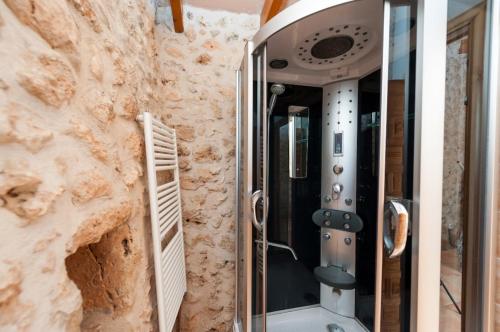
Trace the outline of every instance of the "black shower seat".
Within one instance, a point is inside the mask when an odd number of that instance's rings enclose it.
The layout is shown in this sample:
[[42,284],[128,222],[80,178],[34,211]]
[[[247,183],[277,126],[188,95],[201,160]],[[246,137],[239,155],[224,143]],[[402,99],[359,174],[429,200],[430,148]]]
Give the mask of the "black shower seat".
[[339,289],[346,290],[350,290],[354,289],[356,285],[356,281],[355,277],[341,268],[336,266],[329,266],[325,267],[319,266],[314,269],[314,274],[317,280],[325,285]]

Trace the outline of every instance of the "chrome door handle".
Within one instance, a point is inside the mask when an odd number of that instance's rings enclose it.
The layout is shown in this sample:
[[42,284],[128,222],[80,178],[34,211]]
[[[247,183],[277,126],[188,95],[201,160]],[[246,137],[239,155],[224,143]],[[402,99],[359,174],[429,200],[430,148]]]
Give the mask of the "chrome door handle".
[[254,226],[257,230],[262,231],[262,222],[257,221],[257,213],[256,215],[257,209],[257,205],[259,201],[259,200],[263,198],[263,194],[262,190],[258,190],[253,193],[251,197],[252,211],[252,222]]
[[395,258],[400,256],[404,251],[406,246],[409,226],[409,220],[408,213],[404,205],[396,201],[391,200],[386,203],[384,211],[383,238],[385,250],[389,258]]

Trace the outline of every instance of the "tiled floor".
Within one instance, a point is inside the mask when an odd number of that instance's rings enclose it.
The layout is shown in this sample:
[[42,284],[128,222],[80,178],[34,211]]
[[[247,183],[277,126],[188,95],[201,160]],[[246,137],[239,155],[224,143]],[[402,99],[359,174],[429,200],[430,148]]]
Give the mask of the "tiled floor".
[[267,317],[267,330],[271,332],[328,332],[327,325],[332,323],[336,323],[345,330],[345,332],[367,332],[356,320],[337,315],[321,307],[311,308],[275,314],[269,314]]
[[[459,306],[461,306],[461,295],[462,275],[459,268],[458,258],[455,249],[442,251],[441,258],[441,279],[445,284]],[[440,292],[440,332],[461,332],[461,316],[457,311],[451,300],[446,293],[442,286]]]

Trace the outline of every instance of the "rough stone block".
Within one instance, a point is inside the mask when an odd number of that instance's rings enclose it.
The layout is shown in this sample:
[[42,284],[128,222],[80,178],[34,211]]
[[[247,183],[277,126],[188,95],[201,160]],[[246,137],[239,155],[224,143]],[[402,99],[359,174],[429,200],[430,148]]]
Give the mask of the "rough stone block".
[[127,119],[131,120],[135,120],[135,119],[139,113],[139,107],[136,98],[133,96],[127,96],[124,101],[123,104],[122,113],[121,111],[120,115]]
[[199,162],[211,162],[218,161],[222,159],[222,156],[219,150],[215,145],[203,144],[199,148],[198,147],[194,153],[194,159]]
[[3,203],[3,207],[14,213],[23,219],[23,225],[27,225],[38,218],[46,214],[56,198],[64,191],[60,188],[52,192],[39,190],[39,187],[42,182],[41,178],[33,173],[28,171],[14,170],[7,169],[0,172],[0,199]]
[[27,149],[32,152],[38,152],[49,141],[53,138],[53,133],[40,126],[42,119],[39,117],[32,116],[34,112],[19,104],[15,103],[9,103],[4,109],[0,110],[0,143],[17,143],[21,144]]
[[103,143],[96,138],[90,128],[86,126],[82,123],[78,121],[74,120],[72,123],[73,127],[71,128],[69,133],[80,139],[85,142],[88,146],[92,154],[99,160],[104,161],[108,160],[108,153],[103,144]]
[[48,105],[59,107],[64,103],[70,100],[74,94],[76,89],[76,80],[73,72],[69,65],[59,57],[51,54],[38,54],[37,56],[27,55],[25,61],[25,65],[22,70],[18,73],[18,80],[21,86],[33,95],[41,100]]
[[94,8],[97,4],[96,2],[92,2],[88,0],[71,0],[71,1],[73,5],[88,22],[90,24],[94,31],[98,33],[102,31],[102,28],[100,23],[96,15]]
[[212,56],[206,53],[204,53],[200,55],[196,58],[196,63],[203,65],[208,65],[212,60]]
[[195,130],[193,126],[185,125],[176,125],[175,128],[177,136],[180,140],[191,142],[195,140]]
[[75,176],[74,184],[71,189],[72,199],[73,202],[79,204],[85,203],[93,199],[98,197],[107,196],[111,195],[112,191],[112,187],[110,182],[101,174],[96,170],[92,170],[88,171],[82,172]]
[[126,222],[130,218],[132,211],[132,204],[128,201],[123,201],[116,205],[108,208],[90,217],[81,223],[76,233],[72,236],[72,240],[67,245],[65,250],[69,253],[74,253],[78,248],[88,244],[98,242],[102,235],[108,232],[114,228]]
[[6,5],[12,10],[19,20],[33,29],[54,48],[58,48],[71,51],[76,51],[79,36],[77,27],[65,1],[61,0],[5,0]]

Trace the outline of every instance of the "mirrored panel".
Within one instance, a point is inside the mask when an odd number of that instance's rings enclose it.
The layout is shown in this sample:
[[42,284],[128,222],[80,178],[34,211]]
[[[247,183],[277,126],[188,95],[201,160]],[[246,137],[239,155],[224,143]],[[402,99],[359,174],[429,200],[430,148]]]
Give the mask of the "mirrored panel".
[[288,107],[289,133],[289,170],[290,178],[307,178],[308,143],[309,139],[309,107],[297,106],[292,105]]

